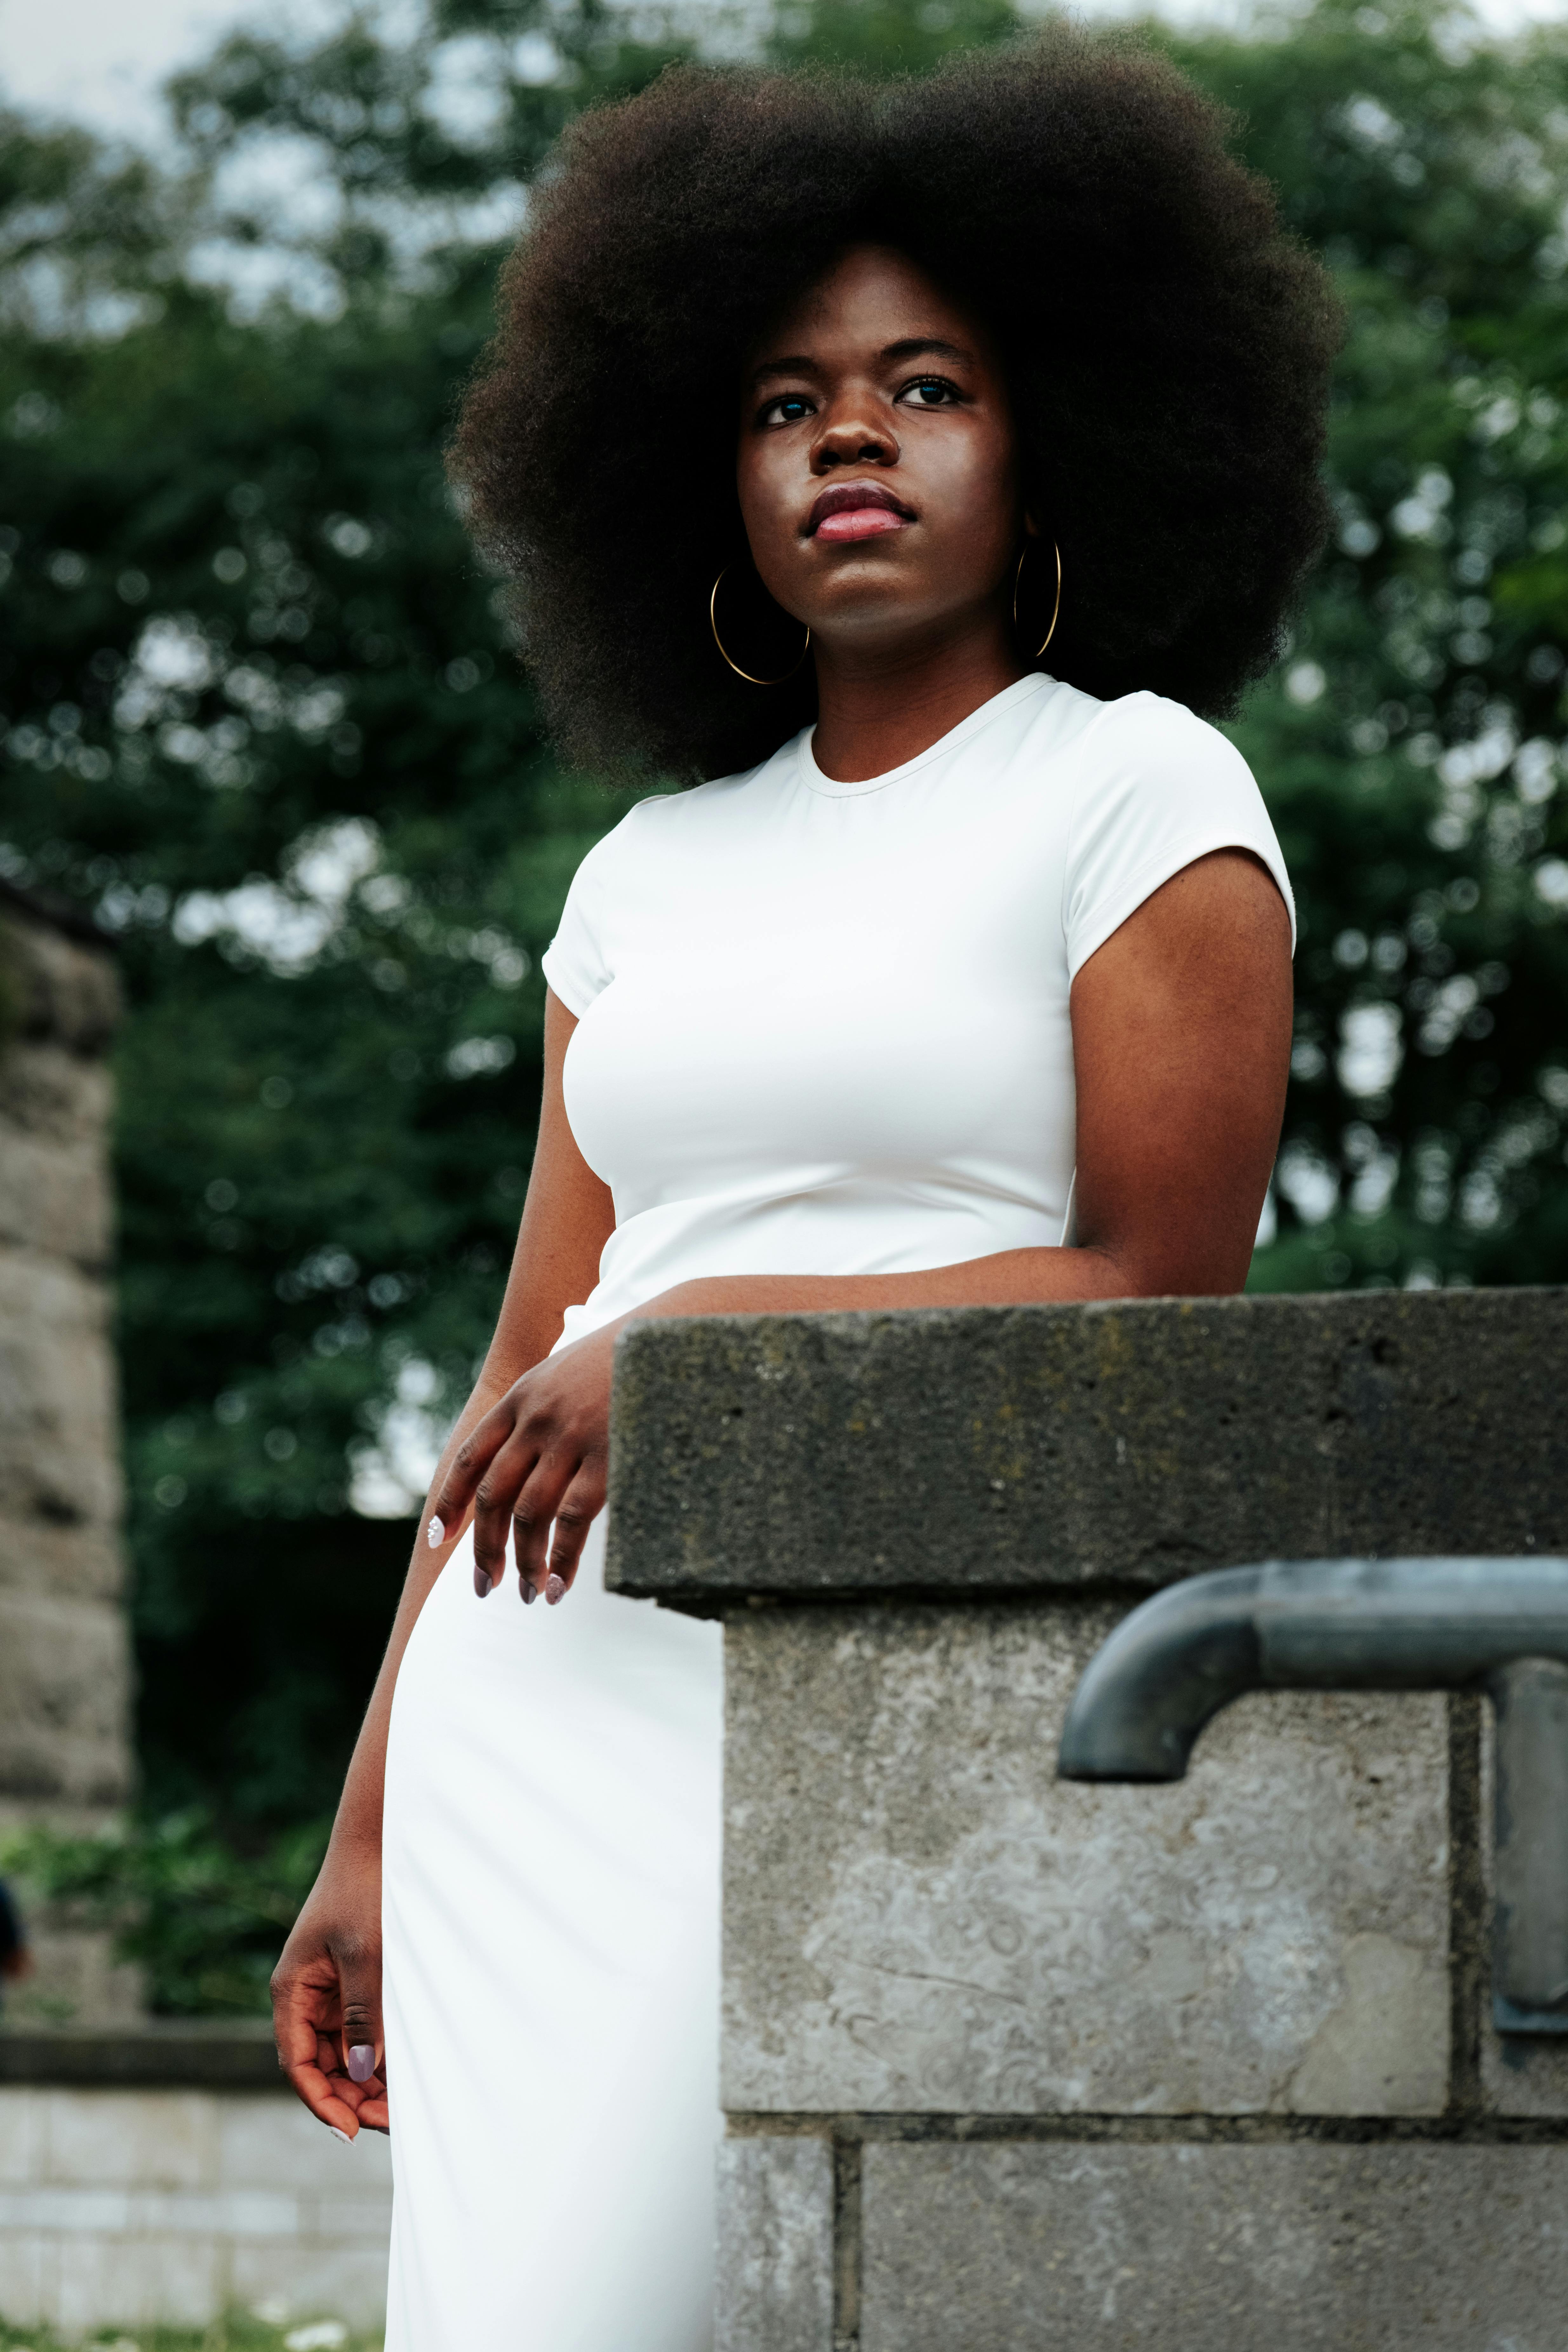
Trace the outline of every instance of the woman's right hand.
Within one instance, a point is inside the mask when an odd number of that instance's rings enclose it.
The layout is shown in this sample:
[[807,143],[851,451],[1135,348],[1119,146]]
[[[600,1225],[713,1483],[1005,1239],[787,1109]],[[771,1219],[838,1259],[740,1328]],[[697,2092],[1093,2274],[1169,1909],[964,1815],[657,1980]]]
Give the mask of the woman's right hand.
[[[279,2061],[301,2102],[330,2129],[351,2140],[362,2127],[386,2132],[389,2117],[382,2017],[381,1839],[386,1753],[394,1689],[406,1644],[462,1524],[462,1514],[448,1506],[452,1538],[429,1544],[423,1522],[389,1642],[353,1754],[329,1853],[273,1975],[272,1990]],[[437,1485],[447,1480],[461,1444],[523,1372],[547,1360],[568,1307],[589,1297],[615,1218],[613,1195],[581,1158],[565,1115],[561,1070],[575,1020],[551,991],[547,992],[545,1088],[539,1137],[513,1269],[488,1366],[447,1450]],[[561,1352],[548,1379],[557,1436],[564,1430],[574,1401],[583,1428],[573,1461],[589,1465],[583,1533],[603,1493],[593,1437],[607,1418],[609,1335]],[[548,1514],[534,1532],[536,1572],[541,1574]],[[502,1513],[492,1541],[502,1548],[507,1513]]]
[[340,2137],[352,2141],[363,2127],[385,2133],[390,2128],[381,2014],[381,1869],[379,1851],[330,1852],[271,1979],[275,2033],[280,2065],[304,2105]]

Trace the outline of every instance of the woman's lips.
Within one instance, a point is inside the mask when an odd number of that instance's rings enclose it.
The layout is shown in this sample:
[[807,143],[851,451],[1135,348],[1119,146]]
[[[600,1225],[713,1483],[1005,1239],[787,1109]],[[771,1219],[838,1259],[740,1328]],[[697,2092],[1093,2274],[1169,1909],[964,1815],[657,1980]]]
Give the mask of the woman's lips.
[[900,530],[915,519],[912,511],[880,483],[864,481],[834,485],[818,494],[806,522],[806,535],[836,542],[853,541]]
[[819,540],[838,542],[864,540],[900,531],[908,527],[906,519],[896,511],[879,506],[867,506],[839,510],[825,517],[812,534]]

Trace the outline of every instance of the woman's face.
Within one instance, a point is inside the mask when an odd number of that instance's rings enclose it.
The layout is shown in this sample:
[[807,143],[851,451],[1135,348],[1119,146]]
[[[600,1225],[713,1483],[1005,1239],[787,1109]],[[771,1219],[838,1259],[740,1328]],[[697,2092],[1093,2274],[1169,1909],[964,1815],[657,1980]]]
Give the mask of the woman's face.
[[822,648],[873,655],[936,643],[983,618],[994,621],[1009,592],[1021,530],[1014,428],[1004,379],[990,337],[915,264],[889,247],[857,247],[781,317],[749,357],[743,379],[737,473],[741,508],[757,572],[777,604],[809,626]]

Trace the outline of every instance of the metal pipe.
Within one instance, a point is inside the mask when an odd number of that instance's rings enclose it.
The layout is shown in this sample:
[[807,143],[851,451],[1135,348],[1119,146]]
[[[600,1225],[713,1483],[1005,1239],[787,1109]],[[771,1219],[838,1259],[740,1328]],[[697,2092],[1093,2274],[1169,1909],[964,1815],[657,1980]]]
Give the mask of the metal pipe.
[[1496,1714],[1494,1820],[1494,2021],[1501,2031],[1568,2032],[1568,1665],[1533,1656],[1501,1667],[1489,1680]]
[[1502,1559],[1280,1561],[1211,1572],[1172,1586],[1132,1612],[1101,1647],[1082,1675],[1064,1724],[1058,1769],[1063,1779],[1167,1782],[1183,1778],[1197,1735],[1221,1708],[1249,1690],[1305,1688],[1390,1690],[1487,1688],[1498,1711],[1494,2014],[1501,2031],[1568,2032],[1568,1559]]

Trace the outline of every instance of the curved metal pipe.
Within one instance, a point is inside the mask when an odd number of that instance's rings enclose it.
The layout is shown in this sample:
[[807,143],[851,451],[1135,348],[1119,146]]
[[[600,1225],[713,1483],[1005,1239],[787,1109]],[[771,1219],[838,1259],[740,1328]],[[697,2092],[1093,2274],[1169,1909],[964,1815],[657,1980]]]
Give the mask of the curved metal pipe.
[[1064,1727],[1058,1769],[1072,1780],[1172,1780],[1184,1777],[1196,1736],[1220,1708],[1249,1690],[1272,1688],[1375,1689],[1464,1688],[1525,1656],[1568,1662],[1568,1559],[1432,1559],[1279,1561],[1204,1574],[1173,1585],[1135,1609],[1104,1643],[1080,1679]]
[[1247,1691],[1267,1689],[1392,1690],[1487,1688],[1497,1710],[1493,2019],[1500,2031],[1568,2032],[1568,1559],[1500,1559],[1278,1561],[1200,1575],[1166,1590],[1131,1612],[1092,1658],[1075,1692],[1062,1733],[1058,1771],[1068,1780],[1168,1782],[1183,1779],[1198,1733],[1226,1705]]
[[1263,1566],[1205,1573],[1171,1587],[1134,1609],[1098,1651],[1079,1682],[1064,1725],[1058,1757],[1058,1776],[1068,1780],[1167,1781],[1184,1778],[1195,1738],[1213,1716],[1237,1697],[1261,1685],[1261,1648],[1255,1618]]

